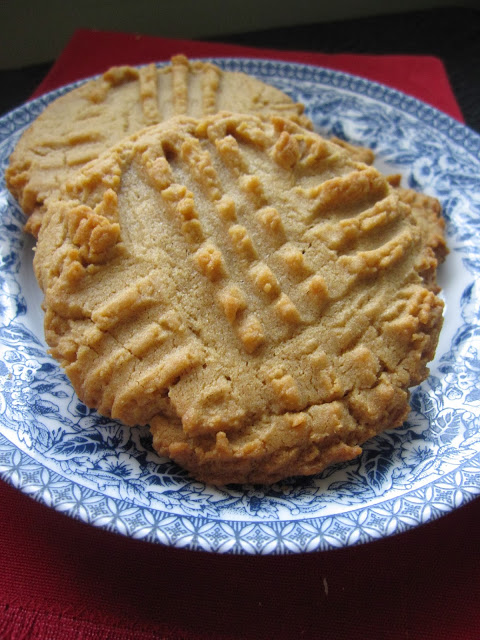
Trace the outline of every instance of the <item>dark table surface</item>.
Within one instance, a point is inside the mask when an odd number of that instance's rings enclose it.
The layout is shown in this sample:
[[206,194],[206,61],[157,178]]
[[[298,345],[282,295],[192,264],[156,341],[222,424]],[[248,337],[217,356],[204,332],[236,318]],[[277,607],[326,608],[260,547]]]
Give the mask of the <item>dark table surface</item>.
[[[432,55],[440,58],[445,65],[453,90],[468,126],[480,133],[480,10],[461,8],[444,8],[334,22],[273,29],[205,39],[260,47],[336,53],[394,54]],[[0,81],[7,90],[0,93],[0,113],[7,112],[26,101],[51,67],[52,63],[35,65],[25,68],[0,71]]]

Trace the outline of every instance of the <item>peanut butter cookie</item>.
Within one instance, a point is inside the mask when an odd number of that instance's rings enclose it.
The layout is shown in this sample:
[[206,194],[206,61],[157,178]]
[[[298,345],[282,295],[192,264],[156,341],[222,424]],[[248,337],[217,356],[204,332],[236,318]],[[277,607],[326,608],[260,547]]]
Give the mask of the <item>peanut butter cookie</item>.
[[172,57],[171,64],[159,68],[152,64],[138,68],[126,66],[110,68],[100,78],[91,80],[52,102],[23,135],[12,155],[6,174],[7,187],[18,200],[27,217],[26,230],[36,237],[39,231],[45,198],[60,188],[70,175],[126,136],[140,129],[177,115],[198,117],[224,110],[252,113],[275,113],[298,119],[304,124],[310,123],[302,114],[303,106],[294,102],[281,91],[246,74],[224,71],[212,64],[199,61],[190,61],[183,55]]
[[409,388],[428,376],[427,363],[433,358],[442,321],[443,304],[424,275],[425,232],[412,212],[414,204],[373,167],[352,158],[348,151],[287,118],[221,113],[199,119],[176,117],[126,138],[73,176],[64,191],[47,201],[33,266],[44,293],[46,339],[83,403],[129,425],[150,424],[155,450],[177,461],[199,480],[218,484],[247,482],[272,483],[288,476],[316,474],[333,462],[350,460],[361,453],[361,444],[381,431],[401,425],[409,412]]

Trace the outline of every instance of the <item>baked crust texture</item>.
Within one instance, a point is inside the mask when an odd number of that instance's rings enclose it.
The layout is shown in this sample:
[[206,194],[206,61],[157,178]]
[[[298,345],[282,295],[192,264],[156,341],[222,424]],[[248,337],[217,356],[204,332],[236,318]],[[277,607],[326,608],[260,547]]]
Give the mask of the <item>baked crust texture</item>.
[[409,388],[426,378],[441,327],[443,305],[434,276],[442,251],[433,249],[438,213],[422,226],[417,218],[426,205],[398,188],[373,167],[352,157],[348,150],[285,117],[221,113],[197,119],[179,116],[134,134],[82,168],[68,182],[64,190],[47,199],[34,261],[35,274],[44,292],[46,338],[52,353],[64,368],[82,402],[129,425],[150,424],[154,449],[178,462],[196,478],[211,483],[272,483],[289,476],[317,474],[331,463],[350,460],[361,453],[361,444],[377,433],[403,424],[409,411]]
[[53,101],[22,136],[10,159],[6,175],[6,184],[27,216],[26,230],[37,238],[41,222],[44,202],[47,197],[58,191],[74,172],[128,135],[174,116],[185,115],[195,117],[205,116],[223,110],[251,113],[274,113],[293,118],[310,127],[310,122],[303,114],[303,105],[294,102],[281,91],[246,74],[224,71],[214,64],[200,61],[190,61],[183,54],[172,57],[170,65],[159,67],[152,64],[137,68],[128,66],[110,68],[100,78],[91,80]]

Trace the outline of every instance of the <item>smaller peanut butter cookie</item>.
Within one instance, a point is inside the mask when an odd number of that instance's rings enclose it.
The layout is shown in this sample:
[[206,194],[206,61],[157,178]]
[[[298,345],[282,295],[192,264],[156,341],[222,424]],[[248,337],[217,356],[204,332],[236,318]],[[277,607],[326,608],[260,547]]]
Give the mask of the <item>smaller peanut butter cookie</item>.
[[274,113],[297,119],[304,124],[310,123],[303,114],[303,106],[294,102],[281,91],[246,74],[224,71],[210,63],[189,60],[183,55],[172,57],[171,64],[159,68],[152,64],[138,68],[126,66],[110,68],[100,78],[91,80],[52,102],[23,135],[12,155],[6,174],[7,187],[19,202],[27,217],[26,230],[38,237],[44,199],[60,188],[72,173],[126,136],[138,130],[176,115],[198,117],[224,110],[252,113]]
[[196,478],[218,484],[247,482],[272,483],[288,476],[316,474],[333,462],[349,460],[361,453],[360,444],[379,432],[402,424],[409,411],[409,388],[428,376],[427,363],[433,358],[442,321],[442,303],[423,276],[426,237],[407,200],[375,168],[351,158],[348,151],[286,118],[222,113],[201,119],[175,118],[128,137],[73,176],[62,195],[48,200],[33,266],[44,294],[46,340],[84,403],[127,424],[150,424],[155,450],[181,463]]

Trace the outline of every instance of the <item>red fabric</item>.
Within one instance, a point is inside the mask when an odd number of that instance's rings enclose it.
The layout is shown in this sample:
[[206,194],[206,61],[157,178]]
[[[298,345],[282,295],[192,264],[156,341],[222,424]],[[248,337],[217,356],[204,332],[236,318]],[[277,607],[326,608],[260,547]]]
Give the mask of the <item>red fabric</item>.
[[[154,640],[260,640],[264,639],[381,640],[477,640],[480,636],[480,499],[422,527],[363,546],[302,555],[262,557],[224,556],[166,548],[112,534],[73,520],[30,499],[5,483],[0,481],[0,640]],[[433,104],[462,120],[441,62],[432,57],[326,55],[295,52],[274,52],[216,44],[181,42],[119,34],[81,31],[77,32],[41,86],[39,93],[100,71],[112,64],[135,63],[166,59],[180,51],[192,56],[262,56],[318,64],[351,72],[389,84]]]
[[158,38],[140,35],[88,30],[79,30],[75,34],[35,93],[34,97],[68,83],[103,72],[109,66],[125,64],[140,64],[155,61],[167,61],[175,53],[183,53],[190,57],[259,57],[277,59],[321,66],[362,76],[400,90],[434,106],[462,122],[463,117],[451,89],[443,63],[433,56],[326,54],[309,52],[262,49],[228,44]]

